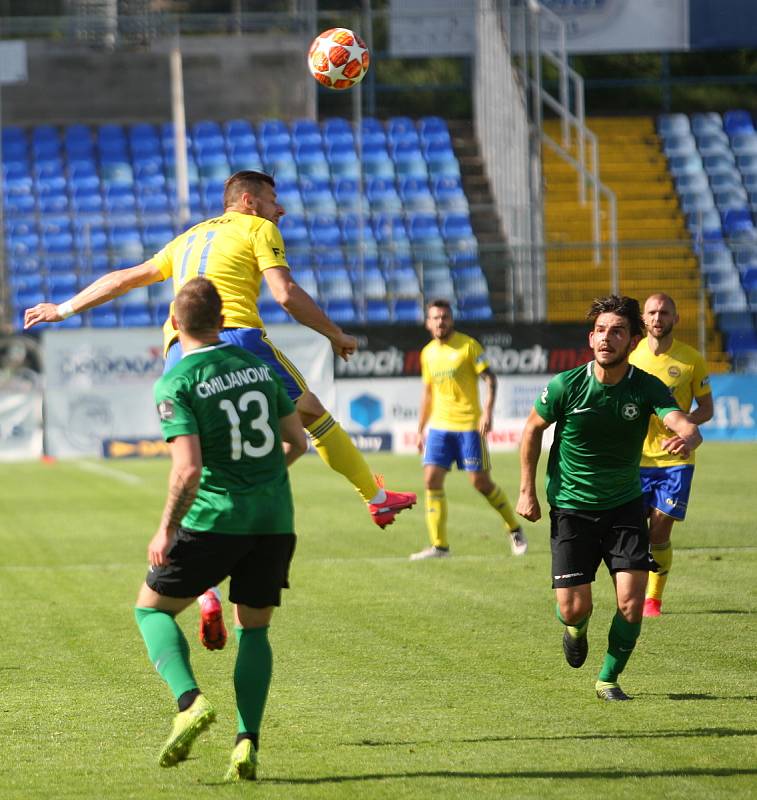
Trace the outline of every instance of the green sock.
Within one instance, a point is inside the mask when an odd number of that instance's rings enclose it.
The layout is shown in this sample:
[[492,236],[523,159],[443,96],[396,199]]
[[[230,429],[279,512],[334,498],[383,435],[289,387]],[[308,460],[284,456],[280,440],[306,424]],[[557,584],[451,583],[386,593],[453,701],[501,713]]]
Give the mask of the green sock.
[[568,630],[568,631],[573,638],[578,638],[586,634],[591,615],[591,612],[575,625],[571,625],[564,620],[559,609],[559,604],[556,604],[556,614],[557,618]]
[[236,695],[238,726],[238,733],[259,733],[272,674],[273,661],[271,648],[268,638],[268,626],[260,628],[235,628],[238,645],[238,651],[234,674],[234,683]]
[[618,610],[611,624],[608,639],[608,649],[599,676],[599,680],[614,683],[625,667],[632,653],[641,630],[641,622],[635,623],[628,623]]
[[161,676],[165,680],[177,701],[183,693],[198,688],[190,663],[188,642],[171,614],[157,609],[135,607],[135,618],[147,648],[149,658]]

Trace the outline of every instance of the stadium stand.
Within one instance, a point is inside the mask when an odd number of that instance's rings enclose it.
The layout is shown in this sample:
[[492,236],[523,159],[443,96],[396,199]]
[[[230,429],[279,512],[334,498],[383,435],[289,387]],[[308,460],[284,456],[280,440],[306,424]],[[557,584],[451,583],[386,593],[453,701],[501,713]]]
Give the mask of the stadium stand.
[[[653,291],[666,291],[677,300],[682,320],[678,329],[681,339],[698,344],[699,298],[704,285],[709,300],[704,310],[709,366],[712,373],[729,370],[731,357],[723,348],[724,341],[717,324],[717,314],[737,300],[740,289],[727,279],[729,240],[724,227],[727,213],[731,230],[748,227],[741,216],[745,190],[723,121],[718,114],[668,114],[656,120],[648,118],[592,118],[586,122],[598,138],[602,181],[616,194],[617,202],[619,290],[642,299]],[[609,247],[594,249],[586,243],[593,241],[590,205],[578,203],[575,172],[555,155],[545,150],[543,160],[545,184],[545,216],[548,241],[546,264],[548,286],[547,309],[550,322],[579,320],[585,311],[586,298],[605,291],[609,277]],[[554,139],[560,139],[558,122],[548,121],[545,127]]]
[[757,267],[757,219],[749,188],[757,184],[757,134],[751,114],[747,110],[735,109],[721,115],[714,112],[704,114],[660,116],[657,127],[665,154],[684,140],[693,164],[684,176],[676,176],[676,187],[682,208],[687,214],[687,224],[693,238],[701,273],[719,329],[724,335],[725,347],[735,367],[753,369],[757,362]]
[[[276,176],[278,195],[287,212],[280,225],[296,277],[341,322],[418,321],[429,293],[446,296],[469,318],[490,318],[491,306],[486,279],[479,267],[474,287],[455,274],[457,260],[464,255],[473,266],[478,262],[478,243],[470,225],[469,208],[447,123],[439,117],[378,119],[367,117],[362,121],[362,141],[357,141],[350,122],[335,117],[320,125],[312,120],[265,120],[256,126],[244,119],[196,121],[187,131],[191,223],[222,211],[223,180],[235,169],[265,169]],[[131,125],[7,127],[3,129],[3,195],[6,245],[14,318],[18,326],[24,308],[50,295],[63,299],[106,270],[130,266],[148,257],[179,231],[175,206],[174,142],[171,124],[136,123]],[[171,291],[152,290],[138,301],[108,304],[68,324],[99,327],[159,324]],[[290,321],[269,297],[260,297],[265,321]]]

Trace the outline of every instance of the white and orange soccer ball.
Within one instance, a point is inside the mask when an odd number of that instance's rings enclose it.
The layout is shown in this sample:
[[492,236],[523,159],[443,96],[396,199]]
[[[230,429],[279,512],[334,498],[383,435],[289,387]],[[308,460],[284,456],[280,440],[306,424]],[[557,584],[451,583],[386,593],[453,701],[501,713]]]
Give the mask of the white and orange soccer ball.
[[307,61],[310,72],[318,82],[330,89],[339,90],[349,89],[361,81],[369,68],[370,55],[365,43],[360,36],[347,28],[331,28],[318,35],[313,41],[309,49]]

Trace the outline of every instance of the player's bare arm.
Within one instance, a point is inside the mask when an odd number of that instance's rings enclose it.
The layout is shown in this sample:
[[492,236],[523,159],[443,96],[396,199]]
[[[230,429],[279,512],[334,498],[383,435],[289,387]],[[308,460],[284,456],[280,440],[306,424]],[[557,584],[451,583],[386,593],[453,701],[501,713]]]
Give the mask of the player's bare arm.
[[69,309],[63,308],[67,304],[41,303],[26,310],[24,316],[24,329],[28,329],[39,323],[50,322],[59,322],[74,313],[80,313],[127,293],[132,289],[150,285],[164,278],[151,260],[134,267],[105,274],[83,289],[68,301]]
[[357,340],[331,321],[315,302],[294,280],[287,268],[274,267],[265,270],[263,274],[274,298],[295,320],[328,338],[335,353],[345,361],[357,348]]
[[172,460],[167,497],[159,527],[148,546],[148,559],[151,566],[165,566],[168,562],[167,555],[181,520],[194,502],[200,482],[202,467],[202,459],[199,436],[193,434],[175,437],[169,444]]
[[418,427],[416,437],[416,446],[419,453],[423,454],[425,447],[425,435],[424,431],[430,417],[432,406],[432,394],[430,384],[423,383],[423,387],[419,412]]
[[690,421],[699,426],[709,421],[714,416],[714,408],[713,395],[710,393],[696,398],[697,407],[688,413]]
[[526,422],[522,437],[520,451],[520,473],[521,471],[519,498],[515,510],[519,515],[532,522],[538,521],[541,517],[541,511],[536,490],[536,470],[541,452],[543,433],[552,424],[545,421],[533,408]]
[[690,416],[680,411],[670,411],[662,421],[675,435],[663,441],[662,446],[665,450],[675,455],[680,455],[685,458],[702,443],[702,437],[696,424],[691,420]]
[[479,423],[479,432],[485,437],[491,430],[493,418],[494,403],[496,398],[497,384],[497,379],[493,372],[488,368],[481,373],[481,378],[487,386],[487,394],[485,399],[481,416]]
[[285,449],[285,458],[287,466],[289,466],[302,455],[307,451],[307,441],[303,426],[299,414],[295,413],[280,418],[279,422],[281,435],[283,441],[286,445]]

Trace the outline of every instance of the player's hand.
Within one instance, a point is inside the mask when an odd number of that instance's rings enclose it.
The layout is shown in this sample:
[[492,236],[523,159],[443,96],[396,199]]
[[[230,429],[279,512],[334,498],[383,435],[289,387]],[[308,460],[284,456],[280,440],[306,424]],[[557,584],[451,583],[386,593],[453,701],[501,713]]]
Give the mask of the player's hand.
[[64,318],[59,314],[57,305],[53,303],[39,303],[33,307],[25,310],[24,317],[24,330],[28,329],[39,323],[50,322],[60,322]]
[[491,415],[484,411],[479,421],[479,431],[482,436],[485,437],[490,433],[492,425]]
[[677,455],[685,459],[689,457],[691,451],[686,440],[679,436],[675,435],[662,441],[662,448],[673,455]]
[[173,544],[174,536],[174,531],[170,531],[161,527],[155,534],[148,545],[148,560],[151,566],[156,567],[165,566],[170,563],[170,559],[167,558],[167,554]]
[[331,340],[332,349],[336,355],[346,361],[357,349],[358,342],[354,336],[341,332]]
[[514,511],[527,520],[531,522],[537,522],[541,517],[541,511],[538,499],[534,493],[521,491]]
[[416,435],[416,447],[419,454],[423,455],[425,448],[425,434],[419,431]]

